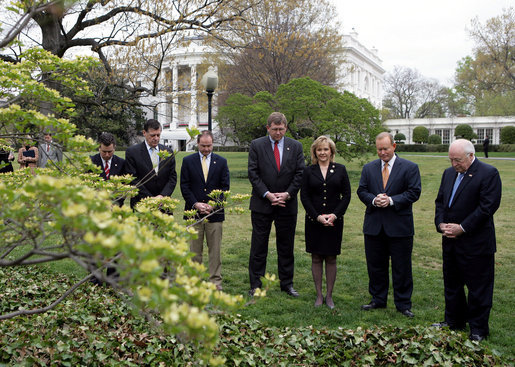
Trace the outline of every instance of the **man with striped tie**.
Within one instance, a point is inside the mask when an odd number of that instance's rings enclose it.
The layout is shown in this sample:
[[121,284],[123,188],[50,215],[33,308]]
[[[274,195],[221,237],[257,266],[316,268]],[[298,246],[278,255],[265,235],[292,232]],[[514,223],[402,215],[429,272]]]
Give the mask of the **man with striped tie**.
[[[93,164],[94,164],[103,169],[100,175],[105,180],[109,180],[111,176],[124,175],[125,173],[125,160],[115,155],[116,143],[115,137],[110,133],[104,132],[99,135],[99,153],[90,157]],[[121,203],[116,202],[121,206],[123,203],[123,198]]]

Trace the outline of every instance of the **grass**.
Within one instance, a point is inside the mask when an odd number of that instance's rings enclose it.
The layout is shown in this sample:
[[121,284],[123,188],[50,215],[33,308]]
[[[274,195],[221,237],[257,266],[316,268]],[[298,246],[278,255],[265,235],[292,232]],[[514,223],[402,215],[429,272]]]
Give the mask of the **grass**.
[[[355,194],[361,170],[358,162],[340,162],[346,164],[350,177],[353,194],[345,219],[342,253],[338,258],[338,274],[334,293],[335,309],[330,311],[327,307],[314,308],[315,292],[311,275],[311,258],[305,251],[304,232],[304,211],[300,203],[295,242],[295,271],[294,284],[301,296],[297,299],[288,297],[280,291],[278,285],[269,291],[266,298],[241,310],[242,319],[258,319],[265,325],[281,327],[305,326],[352,329],[364,327],[392,325],[399,327],[419,325],[427,326],[436,321],[442,321],[444,309],[441,249],[441,237],[435,230],[433,223],[434,211],[434,202],[443,170],[449,166],[448,159],[412,153],[399,153],[419,165],[422,177],[422,194],[420,200],[414,205],[415,231],[413,258],[414,291],[412,299],[415,318],[410,320],[395,311],[391,289],[387,309],[368,312],[361,311],[360,306],[370,300],[363,241],[362,229],[364,206]],[[490,319],[491,334],[485,344],[511,358],[515,356],[514,294],[512,284],[515,263],[514,242],[511,238],[513,227],[513,214],[515,207],[515,161],[489,160],[488,162],[499,169],[503,183],[503,195],[501,206],[495,216],[497,238],[496,271],[493,308]],[[231,294],[246,294],[249,288],[248,271],[251,231],[250,212],[240,215],[228,215],[225,223],[222,247],[222,270],[224,291]],[[250,193],[251,187],[247,177],[247,153],[219,153],[228,159],[231,176],[231,192]],[[275,245],[275,232],[271,233],[267,272],[277,274],[277,259]],[[57,272],[74,272],[78,269],[72,264],[63,262],[48,264]],[[177,171],[179,175],[182,158],[187,154],[181,151],[177,156]],[[182,199],[178,184],[172,197]],[[182,206],[176,212],[176,218],[182,221]]]
[[[305,251],[304,232],[304,210],[300,204],[295,243],[295,272],[294,283],[301,296],[297,299],[289,298],[276,287],[270,290],[267,298],[241,311],[243,318],[256,318],[268,325],[279,326],[307,326],[336,328],[341,327],[345,328],[368,327],[372,325],[390,325],[399,326],[426,325],[443,320],[444,307],[441,250],[441,238],[434,228],[434,202],[443,170],[449,166],[447,159],[418,155],[408,157],[419,165],[422,177],[422,196],[414,206],[415,231],[413,258],[414,291],[412,299],[415,318],[410,320],[395,311],[391,289],[387,309],[369,312],[360,311],[360,306],[370,300],[362,231],[364,207],[355,193],[359,180],[361,168],[357,162],[345,163],[349,172],[353,194],[345,219],[342,253],[338,258],[338,273],[334,296],[336,307],[333,311],[325,307],[314,309],[315,292],[311,275],[311,258]],[[488,161],[499,169],[503,183],[503,196],[501,206],[495,216],[498,251],[496,255],[496,278],[493,307],[490,320],[491,335],[487,342],[492,348],[513,357],[515,343],[513,309],[515,302],[512,283],[515,257],[513,242],[510,238],[513,227],[512,222],[515,199],[515,161]],[[238,216],[228,216],[224,225],[222,251],[224,290],[232,294],[246,294],[249,288],[248,273],[248,262],[251,232],[250,213]],[[249,193],[251,188],[246,176],[247,155],[243,153],[220,153],[228,159],[231,176],[231,192]],[[268,272],[277,274],[277,259],[275,245],[275,234],[273,230],[269,246]],[[180,199],[180,190],[176,189],[173,196]],[[178,155],[178,172],[183,153]]]

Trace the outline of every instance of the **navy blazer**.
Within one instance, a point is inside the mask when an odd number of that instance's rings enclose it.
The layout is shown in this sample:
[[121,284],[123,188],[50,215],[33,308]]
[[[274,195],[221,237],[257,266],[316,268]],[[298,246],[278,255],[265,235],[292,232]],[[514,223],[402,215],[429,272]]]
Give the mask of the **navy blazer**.
[[[182,164],[180,178],[180,187],[182,195],[185,201],[185,210],[189,210],[194,209],[193,205],[198,202],[206,203],[211,200],[208,195],[214,190],[218,189],[227,192],[230,188],[230,178],[229,171],[226,159],[212,152],[208,173],[207,181],[205,181],[201,165],[200,154],[197,152],[187,156],[183,159]],[[223,209],[219,212],[208,217],[209,222],[220,222],[225,220]]]
[[[110,175],[114,176],[125,175],[125,160],[115,155],[112,156],[110,171]],[[96,155],[90,156],[92,163],[101,168],[102,172],[101,171],[100,176],[105,180],[106,178],[104,170],[104,162],[101,157],[99,152]]]
[[166,150],[172,154],[166,160],[160,159],[157,176],[153,167],[145,142],[131,146],[126,151],[126,173],[130,174],[136,178],[130,183],[138,186],[139,192],[136,197],[131,198],[131,207],[144,198],[160,195],[165,196],[171,196],[175,188],[177,181],[177,176],[175,168],[175,157],[173,151],[161,144],[158,145],[160,151]]
[[262,196],[267,192],[288,192],[290,196],[290,200],[286,201],[285,208],[279,207],[285,214],[297,215],[298,209],[297,194],[300,188],[302,180],[302,176],[305,165],[302,144],[296,140],[286,137],[284,139],[283,155],[280,170],[278,171],[269,135],[251,141],[248,159],[248,174],[249,180],[252,186],[252,194],[250,202],[250,210],[264,214],[271,214],[274,209],[269,200]]
[[[380,158],[365,165],[362,170],[361,177],[357,193],[360,199],[366,206],[363,228],[363,233],[367,235],[378,235],[384,229],[385,234],[390,237],[408,237],[414,235],[414,227],[412,205],[419,199],[421,192],[421,180],[418,165],[412,162],[397,156],[390,173],[386,188],[383,188],[381,162]],[[377,207],[372,204],[373,199],[380,193],[385,193],[392,198],[394,205],[383,208]]]
[[456,223],[461,225],[465,233],[454,239],[443,237],[443,246],[454,244],[457,253],[472,255],[493,254],[496,250],[496,242],[493,216],[500,205],[502,190],[502,184],[498,170],[494,167],[481,161],[476,157],[474,161],[465,174],[455,194],[451,207],[448,206],[457,173],[452,166],[444,171],[435,204],[435,221],[436,229],[440,232],[439,223]]

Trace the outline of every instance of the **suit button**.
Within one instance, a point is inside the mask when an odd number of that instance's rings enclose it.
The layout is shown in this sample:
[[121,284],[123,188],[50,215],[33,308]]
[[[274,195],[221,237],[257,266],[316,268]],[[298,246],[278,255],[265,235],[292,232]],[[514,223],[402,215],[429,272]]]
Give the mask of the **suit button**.
[[326,206],[326,203],[321,204],[324,206]]
[[323,183],[323,186],[326,186],[326,183]]
[[324,201],[325,200],[328,198],[324,197]]
[[204,191],[207,191],[205,188]]

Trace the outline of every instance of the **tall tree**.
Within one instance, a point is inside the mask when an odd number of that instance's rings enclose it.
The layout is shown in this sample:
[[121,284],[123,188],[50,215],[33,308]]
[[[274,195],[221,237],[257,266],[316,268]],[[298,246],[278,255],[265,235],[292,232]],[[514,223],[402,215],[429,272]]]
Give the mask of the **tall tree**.
[[385,97],[383,103],[384,107],[390,110],[390,116],[397,118],[409,118],[414,116],[418,103],[419,94],[423,86],[424,79],[418,71],[418,70],[405,67],[395,66],[393,71],[386,76],[385,81]]
[[474,110],[474,115],[515,115],[515,8],[511,7],[504,10],[502,14],[488,20],[483,25],[477,18],[472,21],[472,26],[469,32],[475,43],[473,56],[467,56],[460,61],[457,68],[455,77],[456,89],[462,96],[466,98]]
[[230,94],[238,92],[246,95],[252,96],[261,91],[276,92],[279,86],[299,77],[309,77],[326,85],[334,85],[336,68],[341,59],[342,37],[339,32],[340,26],[336,19],[336,11],[328,0],[313,1],[305,0],[264,0],[246,14],[246,23],[234,31],[230,43],[216,43],[215,47],[221,51],[224,66],[220,71],[225,90]]
[[340,93],[335,89],[322,84],[309,78],[298,78],[280,86],[276,94],[272,95],[267,92],[259,92],[254,98],[246,97],[240,94],[231,95],[227,100],[227,104],[219,109],[218,120],[222,126],[232,132],[239,143],[248,143],[252,139],[263,135],[267,116],[271,111],[276,110],[283,112],[287,116],[289,133],[299,140],[306,139],[310,145],[313,139],[321,135],[331,136],[337,145],[339,154],[348,159],[361,156],[369,147],[374,138],[382,129],[378,110],[365,99],[359,98],[348,92]]

